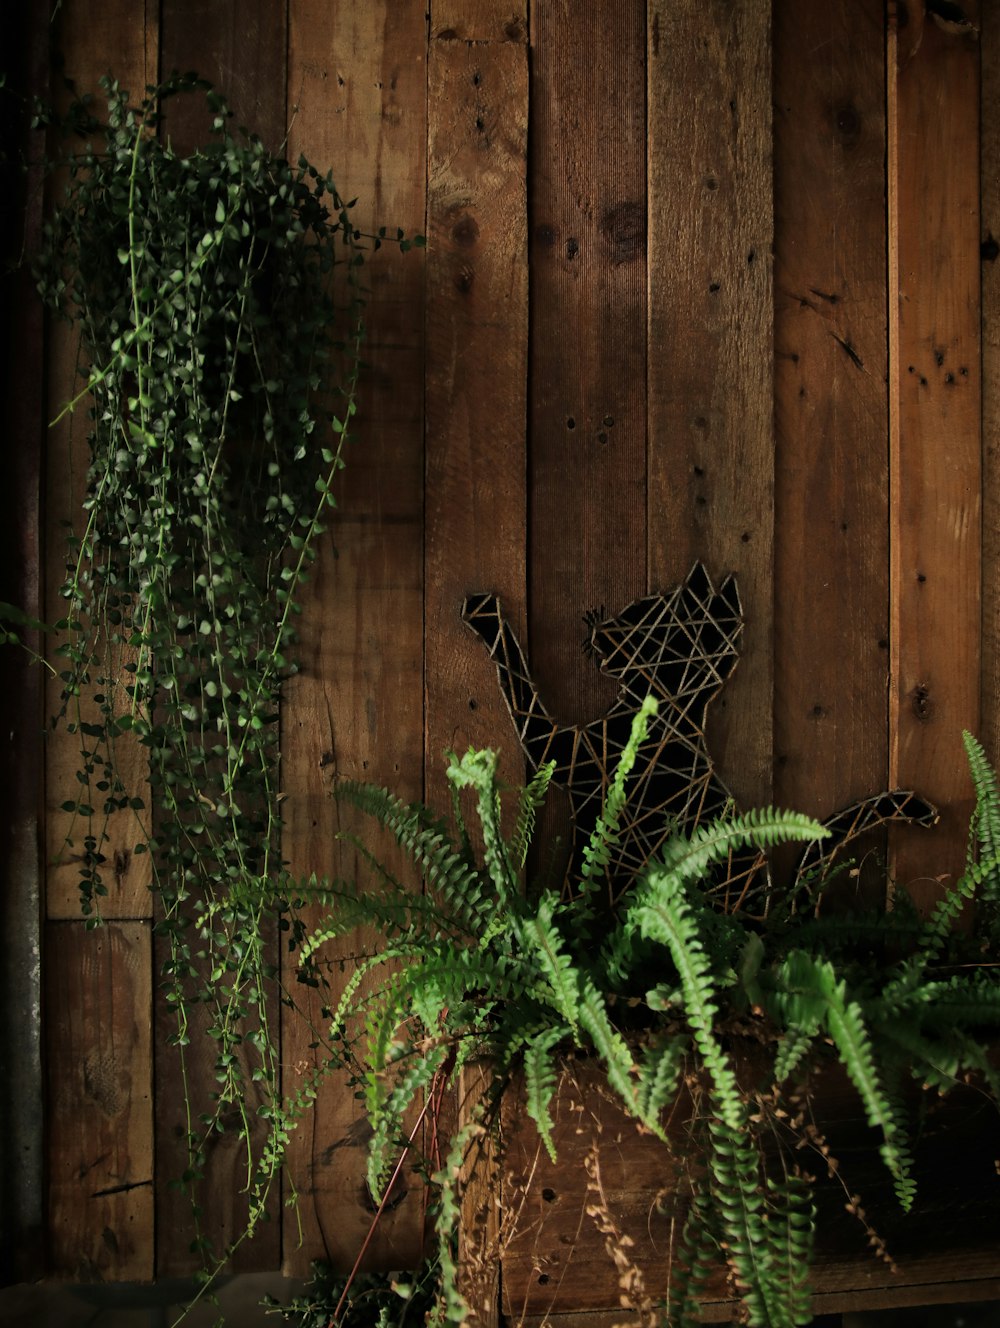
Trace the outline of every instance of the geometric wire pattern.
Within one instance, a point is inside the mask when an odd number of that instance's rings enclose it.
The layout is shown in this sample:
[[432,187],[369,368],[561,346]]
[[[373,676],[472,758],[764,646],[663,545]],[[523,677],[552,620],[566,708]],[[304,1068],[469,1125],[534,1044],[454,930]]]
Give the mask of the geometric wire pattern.
[[[636,600],[614,619],[588,613],[589,638],[586,645],[602,672],[619,680],[618,697],[603,717],[584,726],[560,724],[548,712],[533,681],[523,652],[494,594],[473,593],[464,602],[462,618],[484,641],[497,668],[500,687],[531,769],[554,759],[553,782],[567,789],[573,828],[571,867],[589,839],[635,715],[648,694],[660,703],[632,770],[614,858],[607,871],[608,898],[611,904],[675,829],[687,833],[733,805],[704,742],[707,708],[736,666],[743,619],[735,577],[729,575],[716,590],[705,567],[697,562],[684,582],[667,595],[652,595]],[[722,867],[709,891],[720,909],[760,916],[766,910],[770,884],[764,856],[750,852]],[[840,844],[888,820],[918,820],[926,825],[936,819],[935,810],[911,793],[897,792],[864,799],[828,822]],[[823,873],[832,855],[830,839],[805,853],[802,866]]]

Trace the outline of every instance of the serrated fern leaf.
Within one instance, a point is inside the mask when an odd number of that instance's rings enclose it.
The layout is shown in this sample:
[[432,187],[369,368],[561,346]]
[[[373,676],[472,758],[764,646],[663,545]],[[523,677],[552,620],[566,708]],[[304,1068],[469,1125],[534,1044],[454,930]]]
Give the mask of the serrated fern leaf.
[[776,1083],[780,1084],[784,1082],[798,1069],[809,1054],[814,1045],[815,1031],[801,1027],[793,1027],[785,1032],[779,1042],[774,1064],[774,1078]]
[[684,893],[683,881],[678,871],[655,867],[647,873],[639,896],[629,910],[629,921],[645,937],[659,941],[668,947],[679,976],[686,1018],[693,1032],[695,1043],[713,1082],[713,1099],[731,1129],[738,1132],[742,1127],[744,1115],[734,1075],[713,1029],[718,1012],[710,963],[703,948],[698,922]]
[[689,837],[678,835],[668,840],[661,851],[661,861],[657,865],[675,873],[685,882],[703,879],[712,867],[727,860],[731,854],[750,848],[765,851],[781,843],[809,841],[828,837],[829,831],[814,820],[799,813],[774,808],[754,809],[738,816],[717,819],[704,826],[697,826]]
[[530,954],[551,988],[553,1006],[576,1034],[579,1022],[579,975],[571,957],[566,954],[563,947],[563,939],[554,921],[555,912],[559,905],[558,897],[547,891],[539,900],[535,916],[524,919],[516,928],[522,945]]
[[[626,1041],[610,1022],[604,998],[589,976],[582,976],[580,981],[579,1022],[588,1034],[595,1050],[603,1062],[610,1086],[619,1094],[628,1110],[639,1115],[634,1075],[635,1065],[633,1055]],[[653,1129],[656,1124],[640,1115],[641,1119]]]
[[509,854],[518,871],[523,871],[533,835],[537,812],[544,802],[556,764],[554,760],[539,766],[529,783],[521,792],[516,813],[515,826],[509,848]]
[[450,753],[447,777],[455,788],[471,787],[477,795],[477,808],[483,840],[485,865],[496,892],[498,906],[503,912],[511,907],[516,896],[516,874],[502,834],[499,791],[496,778],[497,754],[489,749],[476,750],[470,749],[460,759]]
[[422,1055],[415,1056],[405,1068],[398,1070],[394,1084],[381,1103],[376,1114],[368,1119],[373,1132],[368,1154],[368,1184],[375,1202],[379,1203],[383,1196],[383,1189],[388,1173],[387,1157],[390,1149],[403,1133],[403,1117],[419,1093],[426,1089],[447,1060],[450,1048],[440,1043]]
[[904,1210],[909,1210],[915,1195],[915,1184],[910,1173],[910,1157],[905,1132],[900,1125],[897,1109],[882,1084],[876,1067],[872,1045],[860,1006],[846,998],[844,982],[837,982],[832,965],[818,965],[827,998],[826,1024],[845,1067],[860,1096],[869,1124],[881,1130],[883,1141],[880,1151],[894,1179],[897,1196]]
[[523,1057],[525,1092],[525,1107],[528,1114],[535,1123],[539,1135],[551,1160],[556,1162],[556,1151],[552,1134],[553,1126],[549,1107],[557,1085],[557,1070],[553,1050],[569,1033],[569,1026],[556,1024],[542,1030],[526,1044]]
[[657,713],[658,705],[654,697],[647,696],[632,721],[629,736],[623,749],[594,828],[583,850],[578,891],[578,905],[585,908],[586,903],[602,882],[614,848],[618,840],[618,828],[626,803],[625,785],[636,759],[639,748],[647,736],[649,719]]
[[689,1039],[685,1036],[667,1034],[656,1038],[644,1051],[639,1063],[638,1083],[635,1090],[637,1107],[642,1119],[648,1121],[660,1119],[663,1111],[675,1096],[689,1047]]

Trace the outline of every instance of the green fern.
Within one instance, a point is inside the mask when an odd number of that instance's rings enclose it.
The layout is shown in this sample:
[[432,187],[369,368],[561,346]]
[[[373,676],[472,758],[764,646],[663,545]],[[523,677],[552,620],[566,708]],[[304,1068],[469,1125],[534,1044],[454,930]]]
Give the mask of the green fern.
[[[1000,909],[1000,801],[995,778],[975,740],[965,740],[977,796],[965,873],[925,922],[901,901],[892,915],[820,916],[773,915],[762,921],[721,913],[703,888],[734,854],[822,837],[824,830],[806,816],[769,809],[724,817],[667,839],[659,855],[622,894],[616,920],[591,907],[614,854],[631,770],[653,705],[635,715],[631,737],[567,898],[524,878],[535,821],[553,769],[545,765],[516,797],[513,832],[504,838],[496,755],[489,751],[448,758],[455,831],[417,804],[405,804],[384,790],[347,784],[338,793],[394,836],[408,867],[388,869],[355,831],[346,834],[369,881],[302,883],[299,895],[321,902],[330,914],[300,948],[304,970],[317,973],[323,946],[361,925],[378,930],[380,952],[359,962],[330,1018],[331,1061],[348,1064],[363,1089],[373,1135],[368,1168],[374,1192],[384,1184],[405,1114],[434,1083],[452,1081],[470,1057],[491,1057],[494,1102],[511,1076],[520,1072],[526,1109],[550,1158],[557,1154],[552,1108],[564,1046],[591,1053],[627,1112],[661,1136],[683,1077],[697,1104],[689,1127],[693,1195],[677,1255],[667,1321],[687,1326],[698,1318],[698,1298],[713,1267],[727,1266],[751,1324],[788,1328],[808,1321],[808,1276],[816,1218],[809,1183],[794,1169],[795,1126],[783,1117],[790,1144],[769,1126],[739,1074],[738,1041],[748,1027],[774,1084],[802,1085],[815,1064],[836,1058],[843,1064],[872,1126],[904,1209],[913,1203],[914,1187],[901,1085],[911,1073],[942,1094],[972,1071],[999,1101],[1000,1079],[986,1051],[1000,1019],[999,971],[983,960],[983,937],[965,940],[952,928],[967,899],[978,899],[987,921]],[[435,1322],[458,1325],[466,1311],[456,1288],[455,1247],[463,1158],[488,1126],[487,1113],[477,1106],[439,1173],[438,1239],[443,1288]],[[471,833],[463,810],[473,798],[477,833]],[[880,969],[871,966],[872,949],[885,955]]]

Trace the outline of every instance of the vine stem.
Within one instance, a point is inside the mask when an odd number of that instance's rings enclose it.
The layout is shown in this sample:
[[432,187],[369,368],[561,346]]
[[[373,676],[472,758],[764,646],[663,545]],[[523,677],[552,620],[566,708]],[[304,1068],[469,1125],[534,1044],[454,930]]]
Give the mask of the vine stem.
[[394,1186],[428,1110],[435,1101],[435,1089],[432,1085],[405,1145],[401,1152],[388,1184],[385,1190],[337,1304],[326,1328],[337,1328],[339,1317],[386,1206]]

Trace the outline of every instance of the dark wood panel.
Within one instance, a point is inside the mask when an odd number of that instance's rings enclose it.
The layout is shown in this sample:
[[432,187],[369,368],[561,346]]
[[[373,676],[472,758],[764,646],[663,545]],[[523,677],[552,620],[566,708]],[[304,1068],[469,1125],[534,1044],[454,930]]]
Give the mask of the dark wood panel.
[[149,1280],[154,1273],[154,1226],[150,923],[114,923],[89,931],[79,922],[49,923],[45,933],[46,993],[46,1047],[50,1078],[48,1101],[48,1227],[51,1272],[88,1281]]
[[932,836],[902,830],[897,837],[896,879],[910,887],[919,905],[929,907],[937,895],[936,876],[961,870],[972,793],[961,743],[961,729],[978,730],[980,717],[981,467],[979,188],[979,83],[978,4],[963,5],[968,24],[944,21],[917,2],[899,10],[889,28],[888,91],[889,140],[891,619],[890,757],[892,783],[915,788],[942,808],[941,823]]
[[531,168],[530,180],[531,278],[529,624],[531,669],[550,710],[563,720],[581,723],[599,716],[615,696],[615,687],[582,652],[584,612],[602,604],[615,613],[646,590],[646,242],[647,234],[645,80],[646,5],[635,0],[591,7],[584,22],[574,0],[546,0],[531,7]]
[[[8,644],[0,650],[0,730],[8,736],[0,755],[0,795],[5,811],[0,831],[0,867],[6,884],[0,904],[0,945],[5,959],[0,976],[0,1058],[5,1068],[0,1095],[0,1285],[36,1279],[44,1272],[44,1200],[43,1073],[41,1035],[41,913],[40,810],[42,786],[43,677],[29,653]],[[49,96],[48,19],[41,7],[6,6],[0,16],[0,46],[8,54],[6,91],[0,94],[0,245],[3,267],[3,313],[0,319],[0,426],[8,443],[5,456],[6,480],[0,504],[0,597],[38,618],[41,612],[40,545],[41,460],[46,422],[44,376],[44,314],[27,269],[13,270],[25,252],[34,252],[41,238],[45,130],[30,128],[28,98]],[[21,640],[34,653],[43,649],[39,633],[24,631]],[[22,172],[17,165],[21,159],[31,164]]]
[[774,9],[775,125],[775,568],[775,801],[822,817],[888,785],[886,682],[889,652],[885,104],[885,34],[883,0],[837,0],[806,8],[781,0]]
[[982,561],[983,565],[981,713],[980,736],[994,765],[1000,760],[1000,544],[1000,262],[1000,59],[1000,6],[985,5],[982,14],[981,51],[981,146],[980,150],[981,206],[982,389],[983,473]]
[[652,590],[665,590],[682,581],[697,558],[716,576],[737,572],[746,620],[738,667],[712,708],[709,745],[738,801],[747,806],[771,801],[773,496],[771,100],[770,5],[656,0],[650,7],[648,55],[649,155],[649,583]]
[[[210,81],[227,99],[236,123],[259,135],[268,147],[276,150],[284,138],[289,113],[286,104],[286,59],[288,6],[286,0],[161,0],[160,74],[165,78],[176,72],[193,72]],[[202,97],[184,97],[167,105],[165,130],[177,152],[190,153],[207,140],[211,117]],[[291,88],[288,100],[294,103],[296,92]]]
[[528,335],[526,217],[527,58],[524,46],[513,43],[468,44],[441,38],[432,41],[429,75],[429,152],[426,417],[427,445],[425,531],[427,705],[425,755],[429,799],[447,806],[442,753],[487,746],[503,750],[505,778],[518,780],[523,764],[489,657],[460,619],[464,597],[481,589],[497,592],[514,624],[523,624],[525,597],[525,402]]
[[[330,533],[323,539],[305,603],[298,654],[303,669],[288,688],[282,717],[282,783],[286,794],[284,852],[294,872],[356,876],[358,855],[336,842],[336,831],[357,826],[329,798],[337,778],[372,779],[405,798],[420,797],[423,785],[422,434],[421,412],[423,392],[422,257],[418,251],[402,256],[390,247],[376,255],[363,275],[370,291],[361,398]],[[359,198],[352,216],[363,231],[382,224],[422,233],[425,219],[426,21],[423,7],[377,3],[331,7],[322,0],[294,0],[290,6],[289,95],[298,107],[289,153],[303,152],[323,170],[330,168],[344,199]],[[286,1212],[283,1262],[288,1273],[307,1274],[310,1259],[326,1257],[350,1269],[375,1213],[365,1179],[368,1124],[343,1075],[332,1078],[293,1136],[288,1165],[299,1196],[298,1213]],[[396,1268],[419,1258],[423,1215],[422,1189],[415,1183],[381,1223],[367,1262]],[[319,1054],[312,1032],[299,1013],[283,1014],[283,1058],[290,1091],[297,1071],[310,1069]],[[320,1023],[317,1003],[286,974],[295,996]],[[349,974],[331,956],[332,999]],[[345,949],[363,952],[373,938],[358,935]]]

